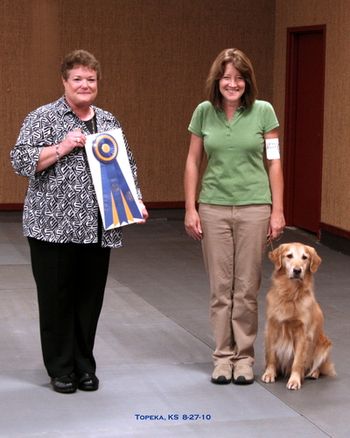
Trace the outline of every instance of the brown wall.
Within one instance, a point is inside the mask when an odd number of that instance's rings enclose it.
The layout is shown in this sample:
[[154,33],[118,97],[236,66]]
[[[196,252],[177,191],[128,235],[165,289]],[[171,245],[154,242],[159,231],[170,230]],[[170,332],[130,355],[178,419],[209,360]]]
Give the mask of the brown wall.
[[113,112],[121,121],[138,163],[139,175],[145,200],[149,202],[170,202],[183,201],[182,179],[189,138],[187,127],[194,107],[204,98],[203,87],[210,64],[219,51],[227,47],[240,47],[249,55],[255,65],[261,98],[271,100],[273,82],[274,0],[84,0],[1,0],[0,5],[0,82],[2,93],[0,99],[1,140],[0,157],[0,205],[22,203],[27,182],[25,178],[14,175],[9,163],[9,152],[16,139],[22,120],[29,111],[58,97],[62,92],[58,71],[61,58],[65,53],[76,48],[84,48],[93,52],[102,63],[103,75],[97,104]]
[[323,150],[322,199],[321,219],[322,223],[349,232],[350,228],[350,97],[350,0],[276,0],[275,31],[274,103],[283,125],[285,86],[286,44],[287,27],[293,27],[326,24],[326,56],[325,89],[324,140]]

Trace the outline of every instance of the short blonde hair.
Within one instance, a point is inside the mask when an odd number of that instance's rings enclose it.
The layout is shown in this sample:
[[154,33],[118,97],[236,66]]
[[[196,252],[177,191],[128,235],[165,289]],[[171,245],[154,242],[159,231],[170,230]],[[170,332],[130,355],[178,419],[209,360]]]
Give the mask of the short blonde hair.
[[219,81],[223,76],[227,64],[232,64],[240,73],[243,77],[245,82],[245,91],[241,99],[242,105],[248,109],[252,106],[256,99],[258,92],[254,70],[251,62],[247,56],[240,50],[235,48],[230,48],[222,51],[214,61],[210,69],[206,82],[206,86],[207,98],[216,108],[223,109],[223,101],[219,86]]

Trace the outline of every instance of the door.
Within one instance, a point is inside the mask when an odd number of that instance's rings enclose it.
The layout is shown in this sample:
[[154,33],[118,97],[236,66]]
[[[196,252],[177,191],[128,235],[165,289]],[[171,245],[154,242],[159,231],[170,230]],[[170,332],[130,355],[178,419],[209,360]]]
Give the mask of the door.
[[325,26],[313,26],[309,28],[296,28],[288,29],[287,52],[286,103],[284,154],[285,194],[286,218],[288,224],[315,233],[319,233],[321,218],[322,170],[323,136],[324,98],[325,50]]

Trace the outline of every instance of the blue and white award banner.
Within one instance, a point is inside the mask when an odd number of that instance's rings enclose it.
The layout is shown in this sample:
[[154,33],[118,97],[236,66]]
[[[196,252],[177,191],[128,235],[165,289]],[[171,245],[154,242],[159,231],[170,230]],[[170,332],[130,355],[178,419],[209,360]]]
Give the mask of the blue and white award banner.
[[104,229],[108,230],[111,229],[142,221],[143,219],[141,208],[138,198],[135,184],[125,146],[122,130],[119,128],[102,133],[94,134],[86,136],[86,143],[85,147],[88,159],[89,165],[102,218]]

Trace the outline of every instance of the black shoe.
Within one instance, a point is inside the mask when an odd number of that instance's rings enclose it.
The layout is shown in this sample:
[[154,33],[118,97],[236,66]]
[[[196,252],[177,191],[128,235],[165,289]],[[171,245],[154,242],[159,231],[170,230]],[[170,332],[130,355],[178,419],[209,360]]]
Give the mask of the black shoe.
[[99,380],[95,374],[93,373],[82,373],[84,374],[80,374],[78,382],[78,387],[80,390],[87,391],[94,391],[98,390],[99,386]]
[[77,384],[76,379],[74,374],[69,374],[71,375],[63,375],[65,376],[51,378],[51,384],[55,392],[56,391],[57,392],[66,394],[73,393],[77,390]]
[[252,379],[246,379],[246,377],[244,376],[238,376],[238,377],[233,379],[233,383],[237,385],[246,385],[253,384],[254,382],[254,378]]
[[222,375],[216,378],[211,377],[211,382],[215,384],[221,384],[219,385],[226,384],[230,384],[232,379],[228,379],[224,376]]

